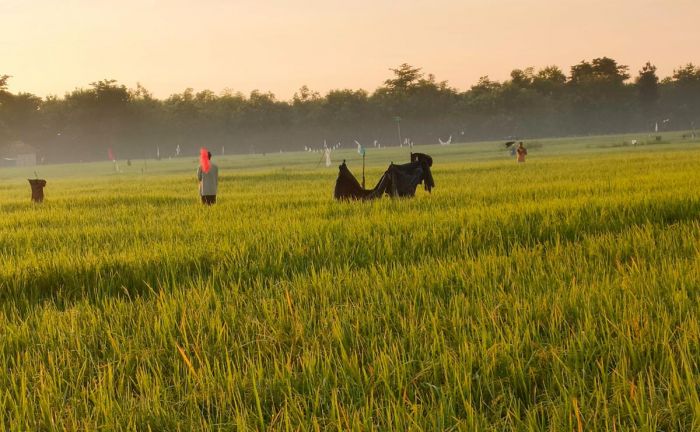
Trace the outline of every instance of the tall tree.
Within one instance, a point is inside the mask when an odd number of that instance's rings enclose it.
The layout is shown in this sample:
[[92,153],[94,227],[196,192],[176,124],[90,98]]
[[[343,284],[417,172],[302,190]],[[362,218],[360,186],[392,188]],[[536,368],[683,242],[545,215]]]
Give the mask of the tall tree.
[[674,70],[672,78],[666,83],[669,85],[668,100],[665,105],[668,111],[677,113],[674,119],[670,117],[676,124],[685,127],[697,126],[700,121],[700,68],[691,63]]
[[624,82],[629,78],[627,66],[618,64],[615,60],[607,57],[601,57],[589,62],[583,61],[577,65],[571,67],[571,75],[568,82],[571,92],[573,113],[577,117],[578,133],[590,133],[594,131],[602,133],[609,133],[630,121],[630,111],[624,108],[627,101],[627,89]]
[[515,69],[510,73],[511,79],[511,83],[516,86],[522,88],[530,88],[534,81],[534,70],[531,66],[523,70],[519,69]]
[[674,81],[685,84],[694,83],[700,82],[700,67],[696,67],[693,63],[689,63],[685,65],[674,71],[674,73],[672,77]]
[[9,133],[8,126],[5,120],[4,105],[6,98],[10,95],[7,91],[7,82],[11,76],[8,75],[0,75],[0,146],[8,139]]
[[648,61],[639,72],[638,76],[635,80],[635,84],[640,104],[648,121],[652,115],[653,116],[659,97],[659,79],[656,73],[657,68]]
[[7,89],[7,81],[9,80],[10,76],[8,75],[0,75],[0,92],[5,92]]
[[538,73],[533,77],[532,86],[543,95],[552,96],[558,95],[563,89],[567,79],[566,76],[558,66],[548,66],[538,71]]
[[402,63],[397,69],[391,68],[389,69],[394,73],[394,77],[388,79],[384,82],[385,86],[389,91],[396,92],[405,92],[417,85],[419,81],[423,76],[421,72],[421,68],[414,67],[406,63]]

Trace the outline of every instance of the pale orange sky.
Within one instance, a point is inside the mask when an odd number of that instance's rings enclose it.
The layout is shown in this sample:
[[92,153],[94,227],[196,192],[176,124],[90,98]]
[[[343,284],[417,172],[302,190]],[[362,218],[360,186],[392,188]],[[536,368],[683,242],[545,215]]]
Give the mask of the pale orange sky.
[[467,89],[483,75],[500,80],[507,78],[512,68],[541,67],[555,63],[567,73],[571,65],[605,55],[629,66],[633,77],[648,59],[657,65],[662,78],[686,62],[700,63],[700,0],[425,0],[311,0],[305,1],[185,0],[0,0],[0,74],[11,74],[10,90],[59,95],[103,78],[113,78],[132,88],[139,82],[161,99],[189,87],[219,92],[227,88],[248,94],[253,88],[275,93],[279,99],[289,99],[302,84],[322,93],[335,88],[363,88],[373,92],[391,73],[387,70],[404,62],[420,67],[461,90]]

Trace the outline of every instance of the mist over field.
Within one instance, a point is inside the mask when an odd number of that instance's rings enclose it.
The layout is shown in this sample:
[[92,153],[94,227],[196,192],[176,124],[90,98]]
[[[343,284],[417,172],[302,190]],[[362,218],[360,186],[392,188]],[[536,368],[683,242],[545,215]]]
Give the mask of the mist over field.
[[485,77],[463,92],[418,67],[403,64],[389,71],[387,79],[375,91],[340,89],[322,95],[305,86],[297,91],[291,101],[280,101],[270,92],[256,91],[246,95],[230,91],[218,94],[188,89],[162,100],[154,98],[145,87],[129,88],[113,80],[104,79],[57,97],[40,98],[28,93],[12,94],[6,88],[12,77],[4,76],[0,82],[0,147],[20,141],[36,150],[38,162],[48,163],[105,160],[110,148],[118,159],[152,158],[176,156],[178,145],[182,155],[194,155],[202,145],[219,154],[267,153],[337,145],[353,146],[355,140],[368,145],[398,146],[407,142],[429,144],[441,141],[465,142],[490,139],[535,138],[634,132],[694,131],[700,124],[700,68],[690,64],[680,67],[669,77],[658,77],[654,66],[648,63],[635,71],[611,58],[601,57],[574,65],[566,73],[557,67],[514,69],[509,80],[499,82]]

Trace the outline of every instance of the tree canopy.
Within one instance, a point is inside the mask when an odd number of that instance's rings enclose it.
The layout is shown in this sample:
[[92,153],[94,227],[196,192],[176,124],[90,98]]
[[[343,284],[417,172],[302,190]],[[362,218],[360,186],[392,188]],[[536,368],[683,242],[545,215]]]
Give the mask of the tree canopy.
[[323,95],[303,85],[289,102],[278,100],[273,93],[256,90],[247,95],[229,90],[219,93],[187,89],[160,100],[139,84],[132,90],[112,79],[101,79],[62,95],[42,98],[28,93],[11,93],[11,76],[0,74],[0,145],[20,139],[37,148],[47,162],[105,159],[109,147],[121,158],[155,157],[157,147],[164,156],[175,155],[175,148],[179,146],[183,155],[194,155],[201,145],[217,150],[225,147],[227,153],[263,152],[318,147],[324,143],[378,141],[384,145],[397,145],[395,117],[401,118],[402,135],[418,143],[429,143],[452,136],[461,141],[505,138],[509,136],[536,137],[639,131],[648,131],[663,118],[671,128],[688,129],[700,123],[700,69],[691,63],[680,67],[671,76],[660,80],[653,64],[647,62],[632,79],[628,67],[607,56],[572,65],[567,76],[558,66],[515,68],[506,81],[495,81],[484,75],[466,91],[458,91],[421,68],[404,63],[390,70],[390,76],[374,91],[359,89],[335,89]]

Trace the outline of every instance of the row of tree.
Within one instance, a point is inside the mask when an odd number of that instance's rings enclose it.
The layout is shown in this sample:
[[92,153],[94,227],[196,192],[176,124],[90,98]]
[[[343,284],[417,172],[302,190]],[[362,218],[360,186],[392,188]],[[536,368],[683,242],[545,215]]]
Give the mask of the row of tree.
[[510,136],[539,137],[651,131],[660,123],[663,128],[693,129],[700,120],[700,69],[691,64],[678,68],[670,77],[659,79],[654,66],[648,62],[633,79],[627,67],[610,58],[602,57],[571,66],[568,76],[556,66],[512,70],[509,80],[500,82],[484,77],[464,93],[408,64],[397,67],[383,85],[371,93],[364,90],[332,90],[323,96],[304,86],[288,101],[278,101],[273,94],[255,91],[248,95],[228,91],[218,94],[207,90],[195,93],[191,88],[160,101],[141,86],[131,90],[113,80],[102,80],[58,97],[41,98],[29,93],[10,93],[7,86],[10,76],[0,74],[0,145],[19,140],[36,147],[46,162],[105,159],[110,147],[121,158],[155,157],[157,147],[163,156],[174,155],[178,145],[184,155],[193,155],[201,145],[217,149],[225,147],[227,153],[257,153],[318,147],[326,140],[329,144],[379,141],[383,146],[399,144],[399,133],[417,143],[436,143],[438,139],[460,141],[506,138]]

